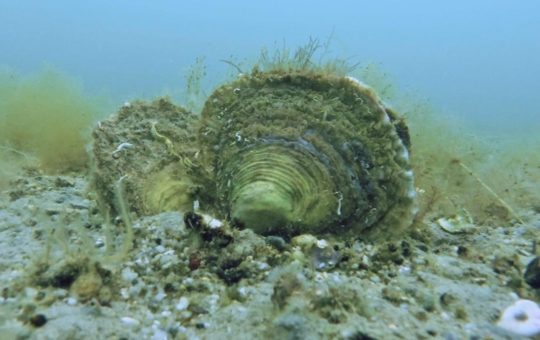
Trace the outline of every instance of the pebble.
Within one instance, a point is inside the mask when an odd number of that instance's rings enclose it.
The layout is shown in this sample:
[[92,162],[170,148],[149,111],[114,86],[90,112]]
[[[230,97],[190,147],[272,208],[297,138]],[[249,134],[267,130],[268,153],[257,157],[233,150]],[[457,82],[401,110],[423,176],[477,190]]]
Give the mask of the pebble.
[[327,247],[328,246],[328,242],[326,240],[322,239],[316,241],[316,246],[321,249],[323,249]]
[[131,282],[138,277],[138,274],[132,270],[128,267],[127,267],[123,269],[121,273],[122,279],[127,282]]
[[121,317],[121,322],[126,325],[131,326],[137,326],[141,323],[138,320],[130,317]]
[[411,267],[407,266],[400,266],[398,270],[400,274],[407,275],[409,275],[411,272]]
[[30,323],[35,327],[40,327],[46,324],[47,320],[46,316],[42,314],[36,314],[30,318]]
[[77,304],[77,299],[72,297],[71,297],[67,299],[66,302],[68,305],[73,306]]
[[181,311],[187,309],[187,308],[189,305],[189,300],[185,297],[181,297],[175,307],[176,310]]
[[537,256],[527,265],[524,276],[525,281],[532,287],[536,289],[540,288],[540,256]]
[[165,299],[167,295],[166,293],[160,292],[155,295],[154,299],[159,302]]
[[100,238],[98,238],[95,242],[95,247],[100,248],[104,246],[105,244],[104,240]]
[[284,239],[278,236],[267,236],[265,239],[265,240],[268,244],[272,246],[276,249],[280,251],[284,251],[286,249],[287,245],[287,244]]
[[292,238],[291,242],[293,246],[297,246],[303,249],[306,249],[310,247],[318,241],[316,237],[310,234],[303,234]]

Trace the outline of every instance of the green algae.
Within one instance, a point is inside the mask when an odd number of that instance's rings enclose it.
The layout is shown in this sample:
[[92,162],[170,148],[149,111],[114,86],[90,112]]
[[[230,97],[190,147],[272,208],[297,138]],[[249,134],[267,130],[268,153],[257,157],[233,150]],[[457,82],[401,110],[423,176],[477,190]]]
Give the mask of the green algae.
[[85,96],[77,83],[60,72],[53,70],[46,70],[31,77],[23,78],[11,73],[5,73],[0,78],[0,142],[3,146],[8,147],[36,158],[42,170],[50,172],[57,172],[80,169],[87,165],[87,155],[85,146],[89,139],[89,128],[96,119],[99,111],[99,103]]

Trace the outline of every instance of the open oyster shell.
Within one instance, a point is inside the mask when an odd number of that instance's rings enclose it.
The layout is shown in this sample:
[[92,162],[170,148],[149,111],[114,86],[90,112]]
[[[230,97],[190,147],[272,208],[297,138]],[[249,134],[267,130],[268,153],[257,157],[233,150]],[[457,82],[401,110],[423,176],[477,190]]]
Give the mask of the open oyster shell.
[[409,164],[409,137],[406,125],[393,111],[386,107],[371,89],[354,79],[315,71],[279,71],[261,72],[255,71],[217,89],[208,99],[203,109],[199,131],[202,162],[212,175],[204,186],[206,191],[214,194],[204,205],[217,207],[217,213],[259,233],[289,236],[303,233],[320,234],[358,233],[367,230],[380,230],[384,226],[398,228],[411,223],[412,208],[415,195],[412,170]]

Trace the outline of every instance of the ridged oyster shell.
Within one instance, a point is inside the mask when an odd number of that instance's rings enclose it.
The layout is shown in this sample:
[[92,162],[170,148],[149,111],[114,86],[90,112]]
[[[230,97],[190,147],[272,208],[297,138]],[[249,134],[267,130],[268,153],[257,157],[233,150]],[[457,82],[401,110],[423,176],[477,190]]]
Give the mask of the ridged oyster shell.
[[169,210],[186,211],[191,209],[199,187],[192,178],[196,178],[197,167],[192,161],[197,150],[195,142],[196,138],[195,129],[196,115],[172,103],[166,98],[161,98],[151,103],[139,101],[125,104],[117,113],[108,119],[100,122],[93,132],[93,186],[104,209],[111,209],[113,214],[117,211],[116,207],[119,199],[119,185],[122,184],[122,193],[126,206],[138,216],[150,215]]
[[255,71],[219,88],[208,98],[202,112],[199,133],[202,162],[211,175],[204,187],[210,198],[204,205],[217,207],[217,213],[239,225],[252,229],[261,234],[277,234],[289,236],[305,233],[320,234],[358,233],[367,230],[380,230],[384,226],[397,228],[410,224],[414,197],[413,175],[409,162],[409,137],[406,125],[392,110],[385,106],[371,89],[352,78],[312,71],[279,71],[261,72]]

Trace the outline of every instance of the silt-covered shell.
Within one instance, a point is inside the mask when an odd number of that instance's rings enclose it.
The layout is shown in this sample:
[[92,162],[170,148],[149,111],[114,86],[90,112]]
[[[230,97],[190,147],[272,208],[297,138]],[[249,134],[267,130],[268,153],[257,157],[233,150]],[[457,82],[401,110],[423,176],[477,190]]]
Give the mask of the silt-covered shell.
[[196,152],[194,127],[197,117],[188,111],[172,103],[166,98],[161,98],[151,103],[140,102],[126,103],[118,112],[109,119],[100,122],[93,132],[93,155],[94,161],[93,186],[105,208],[110,207],[114,208],[119,198],[119,188],[122,183],[122,194],[128,209],[140,216],[154,214],[169,210],[190,211],[198,187],[192,179],[197,170],[192,161]]
[[311,71],[281,71],[259,72],[255,71],[217,89],[208,99],[203,109],[199,131],[202,161],[212,174],[206,189],[214,194],[213,201],[206,204],[217,206],[218,213],[241,225],[263,234],[278,234],[288,236],[304,233],[322,234],[329,233],[336,234],[378,229],[382,226],[397,228],[410,223],[414,196],[413,176],[409,161],[409,137],[406,125],[393,111],[386,107],[371,89],[352,78]]

